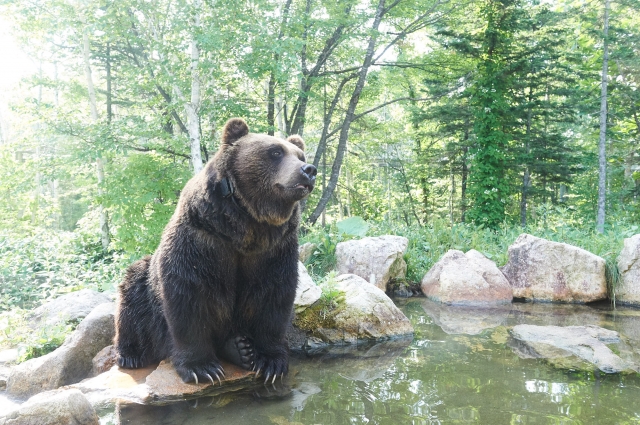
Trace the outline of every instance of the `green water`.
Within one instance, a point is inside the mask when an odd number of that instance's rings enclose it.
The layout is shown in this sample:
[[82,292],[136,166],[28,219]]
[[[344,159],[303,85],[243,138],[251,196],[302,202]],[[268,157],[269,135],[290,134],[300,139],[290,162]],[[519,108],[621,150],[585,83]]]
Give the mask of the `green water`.
[[516,304],[488,310],[446,307],[421,299],[410,299],[400,305],[415,327],[415,336],[413,340],[338,349],[311,357],[292,359],[289,380],[274,389],[259,385],[245,392],[203,399],[166,406],[122,406],[103,415],[102,424],[261,424],[524,424],[640,424],[640,376],[636,374],[624,375],[607,375],[596,372],[557,368],[540,359],[520,359],[510,347],[509,328],[517,324],[557,325],[561,326],[594,324],[620,332],[623,342],[610,347],[624,359],[640,364],[640,311],[619,307],[614,311],[608,306],[587,306],[532,304]]

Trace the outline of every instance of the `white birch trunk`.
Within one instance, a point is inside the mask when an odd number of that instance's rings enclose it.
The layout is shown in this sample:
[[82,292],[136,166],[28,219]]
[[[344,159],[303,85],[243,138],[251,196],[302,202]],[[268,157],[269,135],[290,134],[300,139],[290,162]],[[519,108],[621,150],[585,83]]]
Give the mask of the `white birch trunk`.
[[601,96],[600,119],[599,150],[599,175],[598,194],[597,209],[596,230],[600,233],[604,233],[606,192],[606,139],[607,117],[607,95],[608,61],[609,60],[608,47],[609,14],[610,0],[605,0],[605,4],[603,24],[603,63],[601,81]]
[[187,116],[187,128],[189,133],[190,143],[190,152],[192,165],[194,174],[197,174],[203,167],[201,153],[200,129],[198,112],[200,105],[200,81],[198,68],[200,53],[197,43],[196,36],[200,26],[200,16],[199,11],[201,7],[201,0],[194,0],[194,25],[192,39],[190,43],[191,55],[191,97],[190,102],[185,102],[185,109]]
[[[85,74],[87,84],[91,114],[91,119],[94,124],[98,122],[98,117],[96,97],[92,76],[90,61],[90,48],[87,22],[84,19],[83,42],[83,47]],[[110,241],[108,221],[108,214],[101,202],[98,207],[100,217],[99,222],[103,250],[107,251]],[[105,161],[100,154],[96,160],[96,164],[98,184],[98,195],[101,196],[104,194],[104,188],[105,176],[104,171],[105,165]]]
[[283,116],[284,111],[283,110],[284,104],[282,100],[282,96],[278,96],[278,98],[276,102],[277,126],[278,126],[279,137],[284,138],[286,138],[286,134]]

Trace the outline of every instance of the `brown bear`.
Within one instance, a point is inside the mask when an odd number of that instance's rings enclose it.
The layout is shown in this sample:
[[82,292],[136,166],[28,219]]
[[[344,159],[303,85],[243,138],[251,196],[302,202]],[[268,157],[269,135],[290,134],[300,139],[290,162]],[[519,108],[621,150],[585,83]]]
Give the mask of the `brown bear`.
[[288,372],[288,349],[285,332],[291,317],[297,282],[299,202],[311,192],[315,184],[316,168],[305,161],[303,139],[294,135],[285,140],[267,135],[250,133],[246,121],[236,118],[225,123],[219,152],[186,185],[182,192],[175,212],[163,233],[160,244],[155,253],[132,264],[119,288],[115,343],[118,365],[125,368],[139,368],[169,357],[184,382],[214,381],[224,376],[220,358],[256,372],[272,382]]

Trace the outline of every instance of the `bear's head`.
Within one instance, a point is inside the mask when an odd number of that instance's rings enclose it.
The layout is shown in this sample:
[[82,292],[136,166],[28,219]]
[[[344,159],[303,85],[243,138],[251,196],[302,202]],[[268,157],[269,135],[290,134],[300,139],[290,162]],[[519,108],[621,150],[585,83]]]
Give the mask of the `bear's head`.
[[224,126],[220,148],[214,161],[218,169],[218,180],[228,178],[234,187],[233,195],[256,221],[282,226],[290,218],[298,202],[309,195],[314,187],[317,170],[313,165],[306,163],[304,151],[305,145],[301,137],[295,135],[289,136],[286,140],[268,135],[249,133],[249,127],[243,119],[232,118]]

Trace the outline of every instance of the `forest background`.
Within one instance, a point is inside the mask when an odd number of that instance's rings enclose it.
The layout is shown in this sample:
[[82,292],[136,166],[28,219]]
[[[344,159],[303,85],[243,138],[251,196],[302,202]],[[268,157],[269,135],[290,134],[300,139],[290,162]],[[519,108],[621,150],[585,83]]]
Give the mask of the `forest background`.
[[624,238],[637,233],[640,220],[640,1],[516,0],[331,0],[238,1],[222,0],[1,0],[0,9],[24,50],[38,66],[38,71],[2,95],[5,107],[0,110],[0,311],[31,308],[49,297],[83,287],[112,290],[131,261],[153,252],[185,183],[217,149],[221,127],[229,117],[245,117],[253,131],[278,135],[301,134],[307,143],[307,160],[319,168],[316,189],[305,204],[301,240],[319,243],[308,266],[318,279],[331,269],[335,243],[351,237],[392,233],[410,238],[408,280],[416,282],[447,249],[477,249],[500,264],[506,262],[506,249],[522,231],[577,245],[604,257],[615,283],[615,260]]

